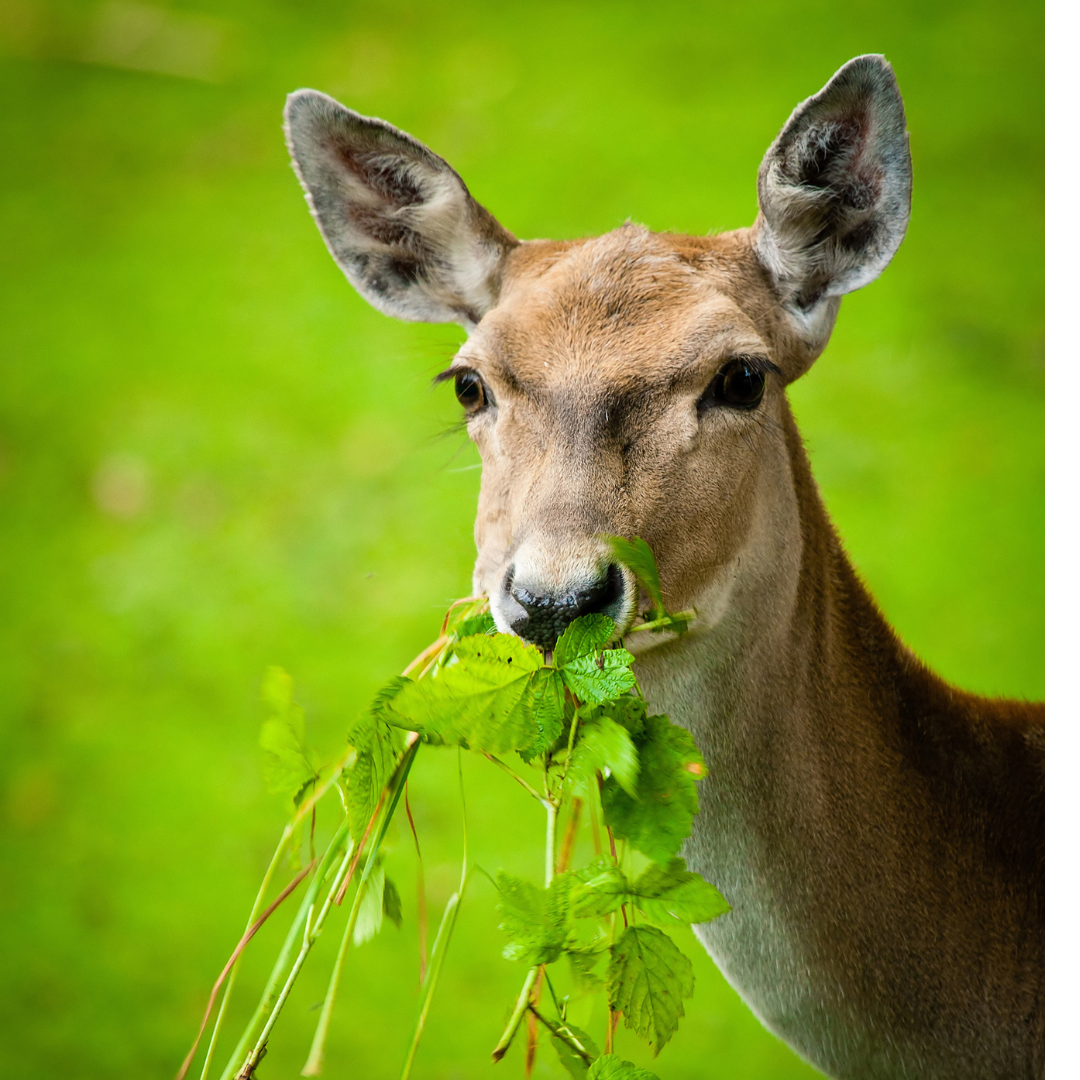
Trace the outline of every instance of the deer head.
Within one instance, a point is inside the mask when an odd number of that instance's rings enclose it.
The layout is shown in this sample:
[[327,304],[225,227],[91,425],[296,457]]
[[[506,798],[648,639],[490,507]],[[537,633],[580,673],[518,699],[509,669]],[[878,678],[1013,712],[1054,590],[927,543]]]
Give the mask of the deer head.
[[632,579],[609,555],[601,534],[642,535],[654,548],[671,606],[697,606],[706,624],[719,618],[738,575],[768,574],[793,528],[792,477],[782,433],[789,419],[784,387],[805,372],[827,343],[842,295],[872,281],[888,263],[903,238],[909,214],[911,170],[903,106],[891,68],[882,57],[869,55],[846,63],[820,92],[797,107],[764,158],[758,177],[759,216],[752,227],[706,238],[656,233],[628,224],[596,239],[518,241],[477,203],[453,168],[418,141],[381,120],[362,117],[312,89],[289,95],[285,129],[293,162],[325,242],[348,279],[380,311],[403,319],[460,322],[470,334],[441,380],[452,381],[482,459],[474,587],[489,595],[497,626],[548,647],[576,615],[608,613],[621,633],[639,611]]

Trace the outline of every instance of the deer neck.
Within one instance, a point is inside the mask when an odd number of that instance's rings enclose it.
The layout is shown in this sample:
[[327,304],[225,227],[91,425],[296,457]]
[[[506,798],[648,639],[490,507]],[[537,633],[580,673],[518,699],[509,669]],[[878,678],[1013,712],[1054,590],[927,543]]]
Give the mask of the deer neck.
[[700,812],[684,853],[691,867],[716,883],[732,905],[732,914],[701,929],[699,935],[728,979],[767,1026],[816,1061],[825,1063],[814,1044],[834,1030],[840,1043],[853,1039],[850,1019],[822,1015],[820,983],[831,978],[827,961],[818,962],[829,944],[813,937],[823,923],[815,894],[829,894],[832,857],[859,859],[850,834],[835,818],[832,794],[838,789],[865,791],[868,803],[890,787],[887,718],[872,713],[867,703],[895,668],[901,649],[848,563],[818,493],[792,416],[785,408],[782,439],[774,440],[771,482],[759,490],[755,524],[743,550],[700,607],[701,626],[683,638],[641,653],[635,666],[649,704],[692,731],[711,772],[699,790]]

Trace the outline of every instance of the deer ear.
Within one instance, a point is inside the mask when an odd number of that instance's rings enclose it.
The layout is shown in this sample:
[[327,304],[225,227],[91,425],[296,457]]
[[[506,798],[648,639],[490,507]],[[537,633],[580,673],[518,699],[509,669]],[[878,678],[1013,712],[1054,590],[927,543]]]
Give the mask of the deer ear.
[[383,313],[403,319],[436,322],[457,321],[471,329],[497,300],[503,256],[518,243],[470,194],[461,179],[447,163],[414,138],[379,119],[363,117],[316,90],[300,90],[288,95],[285,111],[286,136],[293,164],[321,233],[336,262],[360,294]]
[[892,68],[881,55],[864,55],[847,62],[820,92],[798,106],[765,156],[758,174],[759,217],[753,232],[755,248],[789,312],[811,333],[818,322],[827,337],[838,301],[826,302],[869,283],[884,269],[903,240],[910,212],[911,166],[903,104]]

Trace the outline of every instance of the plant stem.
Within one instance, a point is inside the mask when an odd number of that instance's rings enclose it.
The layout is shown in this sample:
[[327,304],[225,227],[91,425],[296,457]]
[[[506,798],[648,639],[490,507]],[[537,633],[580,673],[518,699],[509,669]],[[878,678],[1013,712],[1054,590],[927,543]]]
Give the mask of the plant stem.
[[339,759],[330,769],[323,784],[313,790],[297,809],[289,823],[288,830],[293,830],[307,815],[313,808],[330,790],[338,785],[338,780],[343,770],[351,766],[355,762],[356,750],[350,747],[342,755]]
[[[326,995],[324,999],[311,1049],[301,1075],[312,1076],[321,1072],[326,1040],[335,1003],[342,970],[362,899],[375,865],[376,857],[396,809],[409,772],[421,744],[416,739],[406,749],[380,799],[380,804],[387,803],[377,832],[370,847],[337,956]],[[332,892],[330,898],[336,902],[346,886],[356,860],[353,860],[340,886]],[[365,838],[371,830],[372,822],[369,823]]]
[[[294,831],[310,812],[312,816],[312,830],[314,830],[315,807],[320,799],[336,784],[342,770],[356,754],[350,748],[331,769],[325,782],[320,786],[316,787],[297,809],[286,826],[258,892],[245,932],[250,931],[270,881],[279,864]],[[236,957],[212,1033],[200,1079],[206,1080],[214,1051],[231,995],[240,958]]]
[[[525,1059],[525,1076],[527,1080],[531,1077],[533,1071],[538,1040],[537,1015],[537,1010],[543,987],[542,980],[538,978],[529,999]],[[546,973],[546,966],[542,964],[541,969],[542,974]]]
[[464,893],[468,869],[468,839],[461,752],[459,747],[458,756],[459,788],[462,802],[463,849],[461,874],[458,892],[454,893],[449,899],[437,934],[427,979],[422,982],[422,990],[426,986],[426,992],[411,1045],[401,1075],[401,1080],[408,1080],[445,957],[456,922],[461,897]]
[[441,635],[438,639],[430,644],[409,663],[403,672],[403,676],[408,676],[416,667],[426,663],[444,647],[448,644],[450,639],[445,635]]
[[503,1058],[511,1043],[523,1016],[528,1007],[529,997],[542,969],[539,965],[530,969],[516,1003],[510,1019],[498,1043],[492,1053],[492,1061],[497,1062]]
[[561,1019],[565,1021],[565,1005],[560,1003],[555,991],[549,972],[545,966],[544,976],[548,989],[557,1012]]
[[349,869],[341,885],[334,898],[334,903],[340,906],[350,884],[356,868],[385,801],[386,788],[381,793],[359,843],[356,847],[356,852],[350,864]]
[[530,1010],[542,1024],[546,1026],[553,1035],[567,1044],[587,1065],[591,1064],[593,1059],[579,1039],[563,1024],[556,1025],[550,1021],[537,1009],[530,1005]]
[[539,802],[546,807],[549,801],[546,797],[536,790],[522,777],[513,769],[501,760],[493,755],[484,751],[483,753],[486,758],[505,772],[511,777]]
[[313,923],[314,904],[307,912],[300,950],[278,998],[254,1047],[247,1056],[240,1075],[249,1080],[251,1072],[261,1057],[268,1039],[304,963],[322,929],[330,909],[333,905],[334,896],[347,869],[355,844],[350,838],[344,859],[339,867],[330,890],[324,901],[318,916]]
[[271,1000],[277,992],[295,941],[305,923],[307,912],[312,908],[319,891],[329,874],[339,850],[348,833],[347,823],[342,822],[327,848],[297,912],[285,941],[280,951],[257,1008],[235,1048],[221,1076],[221,1080],[232,1080],[244,1057],[248,1045],[258,1026],[269,1013]]
[[545,889],[551,886],[555,873],[555,854],[556,826],[558,810],[556,804],[551,803],[547,805],[547,820],[545,850]]
[[426,992],[412,1040],[401,1075],[401,1080],[408,1080],[430,1008],[436,986],[448,947],[449,940],[454,928],[460,904],[460,894],[455,892],[448,900],[435,940],[426,985]]
[[[285,828],[262,880],[245,927],[245,934],[249,930],[257,917],[261,908],[265,894],[287,848],[294,827],[291,821]],[[237,958],[229,975],[211,1035],[199,1080],[206,1080],[222,1025],[230,1000],[241,958]]]
[[574,798],[571,805],[570,816],[565,828],[556,866],[557,873],[561,873],[566,871],[571,861],[583,804],[581,798]]
[[476,609],[472,614],[476,617],[489,607],[489,601],[487,596],[483,595],[466,597],[456,600],[452,603],[447,611],[442,624],[441,634],[446,635],[451,615],[455,609],[461,606],[469,604],[473,604]]
[[184,1080],[196,1053],[198,1045],[212,1010],[219,989],[241,956],[246,946],[266,921],[307,875],[313,867],[312,862],[296,876],[244,933],[214,985],[196,1038],[177,1075],[177,1080]]
[[575,739],[578,727],[580,703],[576,697],[572,697],[575,708],[568,739],[565,763],[559,781],[559,785],[556,803],[561,806],[563,791],[573,751]]
[[[600,791],[599,784],[589,784],[590,820],[595,856],[599,856],[602,850],[601,831],[602,810],[600,803]],[[599,773],[596,777],[599,781]]]
[[613,1010],[609,1010],[608,1022],[605,1046],[605,1054],[612,1054],[614,1051],[614,1036],[621,1013]]
[[632,626],[625,631],[625,634],[668,628],[672,622],[677,620],[689,622],[695,618],[697,613],[694,609],[673,614],[665,613],[661,616],[653,620]]
[[360,905],[366,891],[366,880],[362,880],[357,889],[352,907],[351,907],[332,972],[329,986],[322,1005],[316,1031],[307,1061],[301,1071],[301,1076],[315,1076],[321,1073],[323,1062],[326,1037],[348,946],[354,930]]
[[410,807],[408,784],[406,783],[404,795],[406,813],[414,841],[417,858],[418,943],[419,949],[419,979],[421,988],[425,981],[427,962],[427,943],[428,915],[423,861],[416,827]]

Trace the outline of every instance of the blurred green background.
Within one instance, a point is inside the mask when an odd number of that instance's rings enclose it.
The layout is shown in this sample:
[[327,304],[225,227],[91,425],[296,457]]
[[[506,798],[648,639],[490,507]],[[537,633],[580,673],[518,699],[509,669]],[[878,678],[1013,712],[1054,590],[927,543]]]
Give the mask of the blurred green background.
[[[831,347],[791,395],[826,499],[853,558],[901,635],[948,679],[981,692],[1041,697],[1043,681],[1042,9],[1010,2],[561,4],[264,2],[67,4],[5,0],[0,9],[3,150],[0,429],[0,906],[0,1073],[23,1077],[172,1076],[189,1045],[211,983],[236,940],[284,815],[263,789],[256,746],[261,675],[274,662],[295,675],[314,744],[330,755],[373,690],[433,636],[446,601],[469,590],[477,474],[449,389],[428,387],[463,338],[457,328],[393,324],[357,298],[324,250],[287,163],[279,117],[286,91],[312,85],[411,131],[456,165],[477,197],[520,237],[596,235],[631,217],[653,228],[705,233],[752,222],[758,161],[793,107],[853,54],[880,50],[894,63],[907,106],[916,184],[909,236],[883,279],[846,300]],[[389,864],[405,895],[406,923],[349,958],[324,1075],[396,1077],[416,1009],[414,862],[401,836]],[[474,874],[415,1076],[479,1077],[523,973],[502,958],[490,883]],[[690,939],[699,984],[680,1033],[654,1066],[663,1078],[810,1077],[812,1071],[761,1028]],[[486,763],[465,762],[472,852],[480,866],[535,872],[544,822]],[[452,757],[422,754],[412,787],[435,911],[455,886],[460,841]],[[260,1078],[295,1076],[306,1055],[338,934],[332,922],[274,1038]],[[281,920],[255,941],[243,969],[226,1044],[255,1000]],[[621,1034],[619,1048],[646,1065],[645,1048]],[[542,1047],[538,1076],[559,1075],[549,1048]],[[513,1055],[498,1071],[521,1075]]]

